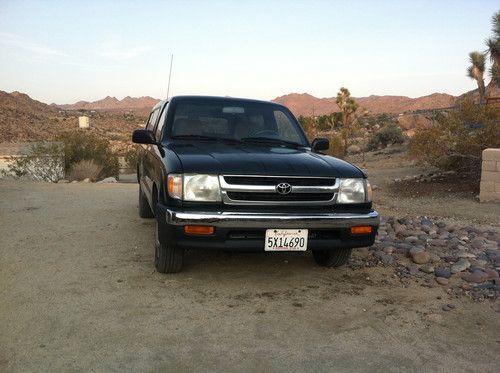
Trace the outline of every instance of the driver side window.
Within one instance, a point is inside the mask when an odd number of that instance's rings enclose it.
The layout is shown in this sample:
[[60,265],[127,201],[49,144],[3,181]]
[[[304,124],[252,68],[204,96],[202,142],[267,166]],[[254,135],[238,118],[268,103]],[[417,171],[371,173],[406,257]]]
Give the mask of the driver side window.
[[166,104],[163,109],[159,119],[157,127],[155,133],[155,138],[158,140],[156,141],[161,141],[161,135],[163,127],[164,126],[167,112],[168,104]]
[[153,111],[150,116],[146,127],[147,130],[152,131],[154,130],[155,123],[158,116],[159,109],[157,109]]

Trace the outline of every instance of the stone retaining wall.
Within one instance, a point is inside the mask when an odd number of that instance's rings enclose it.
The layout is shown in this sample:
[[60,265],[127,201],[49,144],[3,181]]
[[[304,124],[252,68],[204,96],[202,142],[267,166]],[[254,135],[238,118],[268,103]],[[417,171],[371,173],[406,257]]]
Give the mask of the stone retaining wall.
[[480,188],[480,202],[500,202],[500,148],[491,148],[489,149],[485,149],[482,154],[482,166]]

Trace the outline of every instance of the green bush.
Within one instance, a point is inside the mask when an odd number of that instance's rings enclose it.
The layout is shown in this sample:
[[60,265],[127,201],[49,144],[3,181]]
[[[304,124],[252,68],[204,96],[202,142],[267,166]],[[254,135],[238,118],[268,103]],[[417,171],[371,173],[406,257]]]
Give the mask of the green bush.
[[318,133],[316,126],[316,124],[314,118],[310,117],[301,116],[298,117],[299,124],[300,124],[309,140],[311,143],[313,139],[317,137],[317,133]]
[[458,104],[457,108],[448,114],[438,117],[438,124],[431,128],[417,130],[410,143],[410,155],[420,161],[428,163],[442,169],[454,170],[466,174],[472,175],[472,180],[477,183],[481,169],[481,159],[482,151],[487,148],[500,148],[500,112],[497,108],[476,104],[472,98],[466,98]]
[[397,124],[397,120],[395,116],[390,114],[384,113],[379,114],[367,115],[359,121],[361,123],[363,127],[370,129],[372,129],[377,125],[380,127],[384,127],[391,124]]
[[344,152],[344,145],[341,136],[337,135],[331,135],[333,136],[329,137],[330,145],[329,150],[328,148],[327,154],[335,157],[339,157],[343,156]]
[[87,179],[93,182],[97,181],[99,176],[102,171],[102,167],[98,165],[92,160],[82,160],[72,166],[70,171],[68,174],[67,178],[71,181],[75,180],[80,181]]
[[315,120],[317,124],[317,127],[319,131],[329,131],[338,126],[341,125],[342,119],[342,113],[338,112],[333,112],[333,113],[325,115],[318,116]]
[[76,131],[68,132],[61,135],[58,140],[62,142],[65,158],[65,171],[69,172],[73,166],[83,160],[92,161],[102,169],[97,177],[101,178],[112,176],[118,176],[119,168],[118,156],[112,149],[108,140],[97,135],[87,131],[78,130]]
[[390,144],[400,144],[405,141],[405,137],[401,129],[398,125],[394,124],[389,124],[381,130],[373,135],[369,140],[366,147],[368,151],[378,149],[381,145],[385,147]]
[[[318,137],[322,137],[321,133],[319,133],[319,129],[316,120],[311,117],[298,116],[298,120],[300,124],[304,130],[311,144],[313,140]],[[343,155],[343,144],[341,136],[333,134],[328,137],[330,143],[330,147],[325,153],[332,156],[338,157]],[[331,116],[335,116],[339,113],[332,113]]]
[[56,182],[64,177],[64,154],[61,144],[53,143],[37,143],[30,146],[29,154],[18,157],[10,157],[7,162],[7,171],[2,173],[16,177],[27,177],[34,180],[39,181]]
[[135,145],[130,147],[125,151],[124,156],[125,161],[130,169],[136,170],[137,169],[138,159],[138,150],[139,146]]

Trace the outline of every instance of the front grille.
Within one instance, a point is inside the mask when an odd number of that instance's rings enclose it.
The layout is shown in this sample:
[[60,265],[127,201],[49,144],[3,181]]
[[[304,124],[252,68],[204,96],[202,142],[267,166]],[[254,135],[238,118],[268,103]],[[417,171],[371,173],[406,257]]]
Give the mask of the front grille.
[[335,185],[335,178],[317,178],[309,177],[305,178],[291,177],[281,176],[272,177],[250,176],[224,176],[225,181],[229,184],[248,185],[261,185],[274,186],[280,183],[288,183],[295,186],[331,186]]
[[[239,205],[256,206],[263,205],[270,206],[275,205],[286,206],[291,205],[308,207],[315,206],[334,205],[339,186],[339,180],[334,178],[322,177],[271,176],[235,175],[221,175],[219,178],[223,203],[231,205]],[[287,190],[288,194],[280,194],[277,190],[277,186],[282,183],[288,183],[291,187]]]
[[292,193],[284,195],[276,193],[266,193],[258,192],[260,193],[244,192],[227,192],[227,196],[232,200],[251,201],[328,201],[332,199],[334,195],[333,193]]

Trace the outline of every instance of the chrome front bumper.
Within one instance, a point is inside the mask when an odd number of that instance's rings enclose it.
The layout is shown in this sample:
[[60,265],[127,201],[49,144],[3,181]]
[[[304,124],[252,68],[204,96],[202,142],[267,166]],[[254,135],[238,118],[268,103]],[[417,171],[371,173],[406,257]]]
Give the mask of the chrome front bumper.
[[170,209],[166,209],[166,224],[181,226],[186,225],[207,225],[224,228],[301,228],[305,229],[336,228],[349,228],[353,226],[360,226],[365,225],[378,226],[380,221],[379,214],[375,211],[364,214],[338,213],[307,213],[301,214],[279,213],[217,212],[183,212]]

